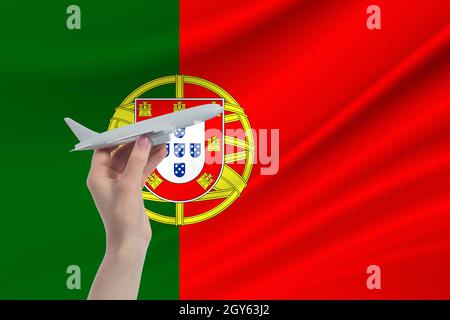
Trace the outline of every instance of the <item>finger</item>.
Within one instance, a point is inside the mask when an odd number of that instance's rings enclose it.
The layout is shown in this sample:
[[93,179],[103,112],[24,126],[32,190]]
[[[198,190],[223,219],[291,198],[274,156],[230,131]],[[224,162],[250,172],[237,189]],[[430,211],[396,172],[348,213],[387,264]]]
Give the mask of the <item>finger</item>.
[[90,172],[91,175],[100,176],[107,176],[108,174],[108,165],[110,160],[111,150],[112,149],[99,149],[94,151],[91,163],[91,167]]
[[111,158],[109,165],[110,169],[118,174],[121,174],[124,170],[132,150],[134,146],[133,142],[123,145],[118,148],[112,153]]
[[[159,150],[164,150],[164,151],[166,150],[165,145],[166,144],[159,144],[161,145],[157,145],[151,148],[150,156],[149,157],[157,153],[162,152]],[[163,154],[165,155],[165,151]]]
[[130,155],[123,173],[123,179],[129,180],[134,182],[139,185],[142,179],[143,171],[147,163],[151,148],[151,144],[149,138],[145,136],[141,136],[135,143]]
[[146,165],[144,169],[144,173],[146,173],[150,174],[158,165],[164,158],[166,154],[166,150],[164,145],[159,145],[151,149],[153,150],[151,152]]
[[165,145],[158,145],[152,149],[143,173],[142,185],[144,185],[147,178],[156,168],[160,162],[165,158],[166,152]]
[[[123,145],[117,149],[112,153],[110,163],[109,165],[112,170],[118,174],[121,174],[124,170],[126,166],[127,162],[128,159],[134,146],[133,142]],[[157,147],[151,148],[149,159],[151,155],[159,151],[158,145]],[[148,165],[148,160],[147,163]]]

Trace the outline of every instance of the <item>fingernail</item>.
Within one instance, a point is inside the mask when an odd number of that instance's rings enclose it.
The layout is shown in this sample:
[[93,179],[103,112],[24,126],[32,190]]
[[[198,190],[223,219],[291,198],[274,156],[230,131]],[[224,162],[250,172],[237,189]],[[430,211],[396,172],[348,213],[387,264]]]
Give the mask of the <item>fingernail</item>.
[[150,142],[148,137],[144,136],[140,136],[138,140],[138,146],[142,149],[149,149],[150,145]]

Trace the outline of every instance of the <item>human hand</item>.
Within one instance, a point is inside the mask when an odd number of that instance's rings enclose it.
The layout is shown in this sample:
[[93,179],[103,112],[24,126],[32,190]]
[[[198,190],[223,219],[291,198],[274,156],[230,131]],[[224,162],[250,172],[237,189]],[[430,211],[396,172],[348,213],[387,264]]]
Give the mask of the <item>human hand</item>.
[[142,136],[136,142],[124,145],[114,150],[108,149],[96,150],[93,155],[91,167],[87,181],[88,187],[92,195],[105,227],[106,233],[106,254],[90,292],[89,298],[96,299],[135,298],[139,287],[140,275],[147,248],[151,238],[151,230],[149,220],[145,211],[141,192],[147,178],[165,156],[165,149],[163,144],[152,148],[148,137]]

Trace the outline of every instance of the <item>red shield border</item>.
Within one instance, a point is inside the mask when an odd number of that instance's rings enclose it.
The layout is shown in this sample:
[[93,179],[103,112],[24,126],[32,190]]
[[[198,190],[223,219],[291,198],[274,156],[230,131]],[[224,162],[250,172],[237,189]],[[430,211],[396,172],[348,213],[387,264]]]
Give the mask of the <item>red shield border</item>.
[[[188,202],[196,200],[209,192],[214,186],[219,179],[222,173],[224,161],[224,113],[205,122],[205,138],[204,142],[205,152],[205,159],[215,159],[214,163],[208,164],[206,160],[201,171],[195,178],[188,182],[180,184],[165,180],[156,169],[148,178],[145,185],[148,190],[160,199],[172,202]],[[135,100],[135,122],[142,121],[154,117],[160,116],[171,112],[175,112],[181,108],[190,108],[209,103],[216,103],[224,107],[224,99],[220,98],[181,98],[177,99],[171,98],[139,98]],[[140,116],[140,108],[145,105],[146,106]],[[220,151],[216,150],[219,145]],[[220,131],[220,137],[217,135]],[[150,111],[151,115],[147,115]]]

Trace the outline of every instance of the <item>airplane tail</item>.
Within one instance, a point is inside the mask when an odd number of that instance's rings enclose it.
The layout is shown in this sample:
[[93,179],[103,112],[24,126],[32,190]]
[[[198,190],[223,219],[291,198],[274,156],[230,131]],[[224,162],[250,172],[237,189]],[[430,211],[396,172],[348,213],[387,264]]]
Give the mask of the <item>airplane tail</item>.
[[93,136],[98,134],[98,133],[87,128],[69,118],[64,118],[65,121],[75,135],[78,139],[81,142]]

